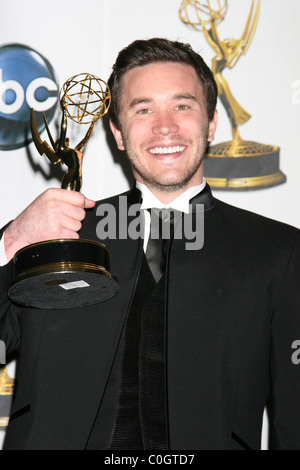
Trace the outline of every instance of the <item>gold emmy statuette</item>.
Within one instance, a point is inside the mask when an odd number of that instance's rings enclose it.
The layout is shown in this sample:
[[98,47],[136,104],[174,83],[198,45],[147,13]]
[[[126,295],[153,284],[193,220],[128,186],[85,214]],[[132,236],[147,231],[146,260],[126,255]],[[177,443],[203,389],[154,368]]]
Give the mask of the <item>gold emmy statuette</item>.
[[0,428],[5,428],[8,424],[10,412],[14,390],[14,379],[11,379],[7,373],[6,367],[2,367],[4,368],[0,368]]
[[240,105],[233,95],[222,73],[227,68],[232,69],[237,63],[241,56],[248,51],[256,30],[260,7],[260,0],[258,0],[255,8],[255,0],[253,0],[244,31],[240,39],[227,38],[221,41],[217,28],[218,24],[225,19],[228,7],[228,0],[182,0],[179,12],[180,19],[187,25],[198,31],[203,32],[207,41],[217,54],[212,61],[212,69],[217,83],[219,97],[227,113],[232,128],[232,141],[220,143],[209,148],[204,159],[204,174],[209,184],[216,189],[237,190],[260,189],[281,184],[286,181],[286,176],[279,170],[280,151],[279,147],[243,140],[240,135],[239,127],[250,119],[251,115]]
[[[14,258],[16,277],[9,290],[8,294],[11,300],[18,304],[43,309],[70,309],[95,304],[109,299],[115,296],[120,288],[117,281],[110,272],[110,250],[103,244],[97,241],[85,240],[60,239],[37,243],[26,247],[17,252]],[[96,121],[107,113],[110,105],[111,97],[108,85],[99,78],[89,74],[79,74],[66,81],[61,90],[60,101],[62,116],[60,137],[57,141],[53,140],[44,114],[44,120],[47,132],[51,145],[41,139],[38,132],[35,119],[35,113],[31,109],[31,131],[35,145],[40,154],[48,157],[52,164],[64,163],[68,168],[62,182],[62,189],[80,191],[82,184],[82,170],[83,148],[91,137]],[[70,148],[67,136],[67,122],[68,118],[79,124],[90,124],[84,139],[74,148]]]

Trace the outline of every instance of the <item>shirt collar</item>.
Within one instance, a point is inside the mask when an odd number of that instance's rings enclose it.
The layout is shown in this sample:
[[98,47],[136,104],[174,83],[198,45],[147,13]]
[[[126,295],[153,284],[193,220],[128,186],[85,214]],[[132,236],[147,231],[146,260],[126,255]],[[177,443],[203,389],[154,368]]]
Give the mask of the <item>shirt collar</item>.
[[158,208],[158,209],[169,208],[176,210],[180,212],[189,213],[190,211],[190,200],[198,194],[205,188],[206,184],[205,178],[203,178],[203,183],[197,186],[189,188],[183,193],[168,204],[166,205],[157,199],[155,195],[151,192],[147,186],[137,181],[136,182],[136,187],[141,191],[142,195],[142,200],[141,209],[145,209]]

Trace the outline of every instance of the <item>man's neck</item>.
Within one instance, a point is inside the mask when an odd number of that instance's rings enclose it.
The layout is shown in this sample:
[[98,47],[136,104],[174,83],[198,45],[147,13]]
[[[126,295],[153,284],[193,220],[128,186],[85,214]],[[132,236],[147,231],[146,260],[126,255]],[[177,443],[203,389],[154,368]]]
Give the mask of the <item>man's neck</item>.
[[189,189],[196,186],[199,186],[206,183],[203,177],[202,177],[195,182],[191,182],[185,186],[176,190],[160,190],[156,187],[153,187],[149,185],[144,182],[139,180],[139,178],[136,179],[138,183],[145,185],[148,189],[162,204],[167,205],[169,204]]
[[162,204],[167,205],[169,204],[176,199],[188,189],[188,187],[183,188],[177,191],[167,192],[161,192],[154,189],[147,187]]
[[147,209],[155,207],[157,208],[170,207],[177,210],[181,212],[190,213],[190,200],[194,198],[198,194],[203,191],[206,185],[205,178],[200,185],[194,186],[190,186],[177,196],[171,198],[173,199],[166,202],[162,201],[156,197],[156,196],[149,188],[149,187],[138,181],[136,182],[137,188],[141,191],[143,200],[141,208],[143,209]]

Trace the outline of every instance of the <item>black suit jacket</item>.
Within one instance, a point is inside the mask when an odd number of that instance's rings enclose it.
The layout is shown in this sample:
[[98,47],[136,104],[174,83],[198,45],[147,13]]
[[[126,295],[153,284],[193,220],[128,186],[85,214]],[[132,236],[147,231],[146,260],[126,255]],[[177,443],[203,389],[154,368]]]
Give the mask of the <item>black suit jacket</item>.
[[[185,251],[186,240],[174,239],[170,248],[167,276],[167,380],[169,428],[171,449],[189,450],[260,449],[263,411],[269,396],[272,410],[271,421],[272,449],[300,449],[299,425],[300,419],[300,367],[292,363],[292,343],[300,337],[300,232],[296,229],[230,206],[213,198],[208,186],[192,203],[205,203],[205,246],[199,251]],[[83,309],[51,311],[17,307],[8,300],[7,291],[14,274],[12,262],[0,269],[0,339],[6,342],[7,350],[19,349],[16,393],[4,449],[84,449],[105,390],[123,327],[134,293],[143,252],[143,240],[111,239],[104,241],[112,251],[111,270],[120,282],[120,293],[109,301]],[[97,239],[96,228],[100,220],[97,209],[103,203],[113,204],[118,214],[118,196],[98,203],[95,209],[88,212],[81,234],[83,238]],[[134,189],[125,194],[129,207],[140,200],[140,193]]]

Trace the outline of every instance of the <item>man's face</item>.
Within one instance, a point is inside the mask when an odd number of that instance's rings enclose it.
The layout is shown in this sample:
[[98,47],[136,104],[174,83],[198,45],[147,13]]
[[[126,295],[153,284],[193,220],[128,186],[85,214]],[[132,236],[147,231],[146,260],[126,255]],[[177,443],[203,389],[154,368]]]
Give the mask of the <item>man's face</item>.
[[194,186],[202,182],[202,160],[208,142],[213,140],[217,122],[217,112],[212,122],[208,121],[206,104],[201,84],[193,68],[187,65],[175,63],[154,63],[149,65],[132,69],[123,78],[119,117],[121,129],[117,129],[111,124],[112,131],[115,137],[119,150],[126,150],[133,168],[135,178],[149,187],[161,191],[177,191],[183,188]]

